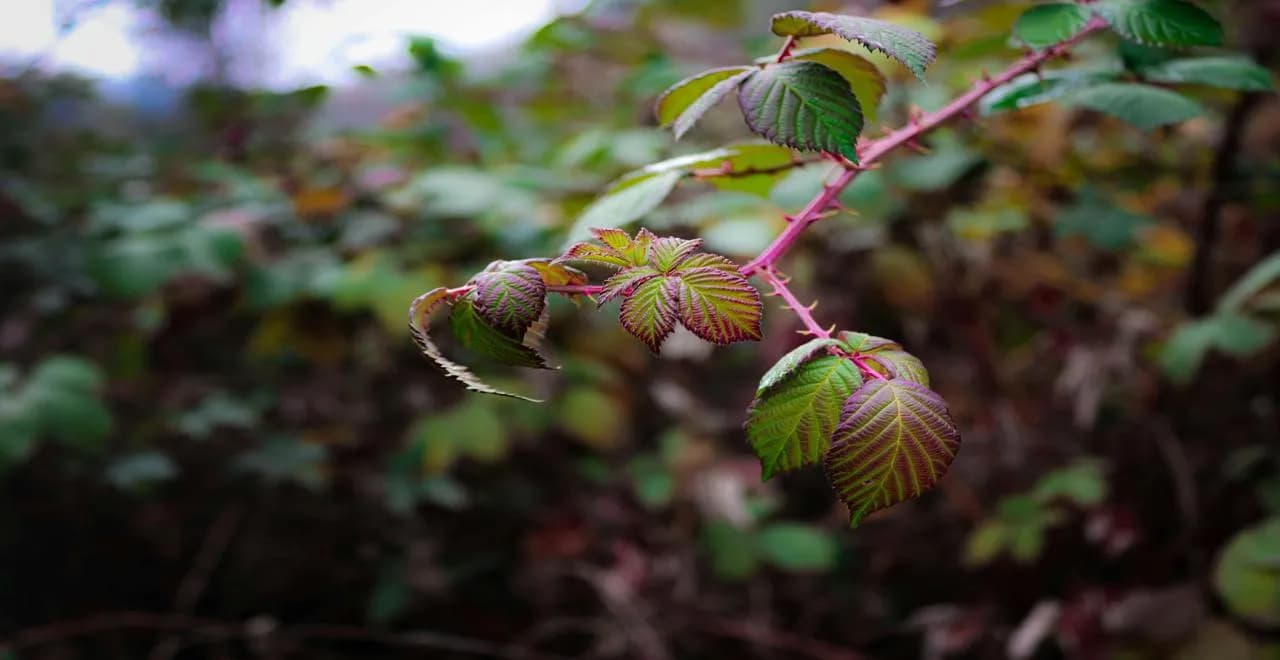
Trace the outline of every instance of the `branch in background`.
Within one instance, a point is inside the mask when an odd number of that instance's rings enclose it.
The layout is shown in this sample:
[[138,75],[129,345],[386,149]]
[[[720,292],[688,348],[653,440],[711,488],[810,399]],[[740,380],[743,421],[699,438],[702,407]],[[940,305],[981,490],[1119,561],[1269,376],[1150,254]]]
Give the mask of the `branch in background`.
[[1106,22],[1095,16],[1078,34],[1062,43],[1028,55],[997,75],[984,78],[967,92],[937,111],[915,118],[909,125],[899,129],[882,138],[865,143],[860,151],[860,165],[848,165],[838,178],[823,189],[788,225],[761,254],[740,269],[744,277],[759,273],[775,263],[797,240],[808,227],[822,218],[825,211],[833,205],[842,191],[855,179],[858,173],[867,169],[885,155],[901,146],[915,144],[920,137],[946,122],[965,113],[984,96],[1000,86],[1023,74],[1036,70],[1049,60],[1064,55],[1077,43],[1088,35],[1106,27]]

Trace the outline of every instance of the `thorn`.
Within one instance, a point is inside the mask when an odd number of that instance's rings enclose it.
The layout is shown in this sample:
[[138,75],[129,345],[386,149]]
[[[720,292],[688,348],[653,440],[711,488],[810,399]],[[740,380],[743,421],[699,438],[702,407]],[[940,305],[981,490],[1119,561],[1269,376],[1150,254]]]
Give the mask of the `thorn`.
[[793,216],[788,214],[784,214],[784,219],[787,223],[791,223],[795,222],[796,218]]
[[837,326],[837,324],[833,323],[826,329],[826,333],[829,335],[835,332],[835,330]]
[[796,330],[797,334],[799,334],[803,336],[811,336],[815,333],[809,330],[806,329],[802,330]]
[[772,291],[774,292],[765,292],[763,295],[771,297],[775,297],[781,295],[776,291]]
[[818,306],[819,302],[819,301],[815,299],[815,301],[806,308],[810,311],[812,311]]
[[930,153],[930,149],[921,145],[917,140],[913,139],[907,142],[906,142],[904,146],[913,151],[920,154],[926,154]]

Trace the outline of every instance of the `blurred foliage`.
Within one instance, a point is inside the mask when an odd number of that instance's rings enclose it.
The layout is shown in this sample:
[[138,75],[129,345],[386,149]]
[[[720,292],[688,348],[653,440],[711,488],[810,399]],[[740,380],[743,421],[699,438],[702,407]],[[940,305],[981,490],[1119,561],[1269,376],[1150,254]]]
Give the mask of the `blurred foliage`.
[[[558,371],[478,371],[497,386],[546,398],[542,406],[465,394],[418,355],[404,325],[407,304],[426,289],[460,284],[490,261],[556,254],[587,216],[706,239],[708,248],[738,258],[752,257],[823,184],[820,164],[734,188],[657,172],[632,182],[636,195],[592,204],[609,182],[650,163],[750,139],[735,108],[715,108],[677,144],[657,129],[649,111],[658,92],[687,74],[776,52],[779,39],[761,38],[774,1],[674,2],[593,2],[492,57],[458,60],[426,37],[407,42],[412,71],[369,70],[353,88],[310,87],[283,93],[206,84],[187,90],[180,111],[159,119],[97,97],[92,81],[28,70],[0,79],[0,477],[5,503],[0,519],[0,634],[104,611],[178,612],[234,622],[233,633],[183,650],[179,657],[363,657],[364,645],[288,636],[294,621],[367,626],[367,641],[388,630],[438,630],[529,650],[592,657],[643,657],[653,638],[669,657],[783,657],[796,638],[882,657],[1009,657],[1006,640],[1038,635],[1025,657],[1221,658],[1224,648],[1275,654],[1276,513],[1280,512],[1278,313],[1280,107],[1272,94],[1191,88],[1202,115],[1146,133],[1088,108],[1028,102],[1078,83],[1059,68],[1126,82],[1148,68],[1189,77],[1169,53],[1099,37],[988,112],[928,137],[919,154],[899,153],[845,191],[843,211],[817,225],[785,266],[822,320],[895,338],[925,361],[965,435],[964,448],[936,493],[870,518],[853,534],[818,473],[806,470],[763,484],[739,423],[761,372],[797,344],[791,317],[768,304],[762,344],[717,349],[681,332],[654,359],[609,318],[557,298],[545,350]],[[898,126],[1020,55],[1008,32],[1026,3],[927,2],[857,3],[939,40],[943,56],[920,85],[901,67],[873,55],[891,84],[867,135]],[[1274,68],[1277,15],[1269,3],[1206,2],[1228,27],[1227,41]],[[152,630],[54,639],[16,657],[141,657],[158,642]],[[1164,587],[1211,583],[1174,622],[1120,607]],[[204,31],[218,3],[158,3],[175,24]],[[1060,614],[1036,633],[1027,614],[1044,602]],[[1207,310],[1188,303],[1197,281],[1214,294]],[[242,630],[264,621],[281,627],[246,640]]]

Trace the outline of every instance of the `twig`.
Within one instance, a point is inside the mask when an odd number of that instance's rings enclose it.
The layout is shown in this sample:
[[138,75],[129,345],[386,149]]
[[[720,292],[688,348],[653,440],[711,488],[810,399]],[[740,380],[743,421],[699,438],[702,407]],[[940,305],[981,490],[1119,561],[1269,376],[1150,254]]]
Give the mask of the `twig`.
[[301,642],[308,640],[361,642],[400,647],[412,647],[489,657],[534,660],[564,660],[565,656],[513,651],[506,646],[483,640],[428,631],[380,632],[359,626],[320,624],[301,624],[278,627],[261,618],[238,622],[178,614],[125,611],[102,613],[23,630],[0,642],[0,652],[12,653],[76,638],[127,630],[154,631],[194,634],[216,639],[248,639],[262,637],[277,637]]
[[819,220],[840,194],[859,174],[888,153],[900,147],[914,143],[919,137],[955,117],[964,114],[974,104],[991,91],[1025,73],[1036,70],[1046,62],[1067,53],[1072,46],[1093,32],[1105,28],[1105,22],[1095,16],[1077,35],[1057,45],[1028,55],[995,76],[987,77],[977,83],[968,91],[937,111],[916,117],[907,125],[879,139],[865,143],[860,151],[860,164],[846,168],[837,179],[822,190],[755,259],[740,268],[740,272],[745,276],[756,274],[777,261],[798,239],[808,226]]
[[773,287],[774,294],[783,299],[787,305],[800,319],[806,327],[804,334],[825,338],[830,336],[830,331],[820,326],[811,314],[812,306],[803,305],[788,288],[786,282],[771,264],[758,272],[761,277]]

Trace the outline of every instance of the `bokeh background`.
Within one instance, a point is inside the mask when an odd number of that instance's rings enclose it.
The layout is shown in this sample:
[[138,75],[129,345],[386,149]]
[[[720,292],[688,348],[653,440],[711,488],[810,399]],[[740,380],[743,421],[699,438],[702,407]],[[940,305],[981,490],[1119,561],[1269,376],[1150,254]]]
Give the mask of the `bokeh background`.
[[[1280,365],[1276,347],[1280,240],[1280,105],[1274,94],[1192,90],[1206,115],[1148,134],[1096,114],[1053,105],[965,121],[928,138],[929,153],[898,153],[844,194],[847,211],[819,224],[782,265],[822,322],[898,339],[924,359],[964,433],[960,457],[937,491],[874,516],[854,531],[818,468],[762,482],[740,426],[760,374],[798,341],[795,318],[770,306],[763,343],[715,349],[687,335],[674,337],[657,359],[618,327],[615,314],[556,300],[548,345],[559,372],[479,369],[490,380],[548,399],[542,406],[465,393],[417,353],[404,325],[409,301],[431,287],[461,284],[493,259],[556,255],[573,220],[611,178],[662,158],[750,137],[730,101],[678,144],[653,125],[653,99],[682,76],[776,51],[767,16],[792,7],[868,12],[916,27],[942,46],[925,86],[898,71],[872,132],[901,124],[911,107],[936,108],[978,76],[1018,57],[1007,30],[1027,2],[885,2],[418,0],[0,0],[0,659],[23,658],[1184,658],[1280,658]],[[685,185],[642,222],[657,232],[703,236],[712,251],[751,258],[821,184],[822,167],[797,170],[755,194]],[[1275,67],[1280,4],[1272,0],[1206,2],[1227,25],[1229,46]],[[1166,55],[1097,36],[1077,50],[1072,65],[1130,63]]]

